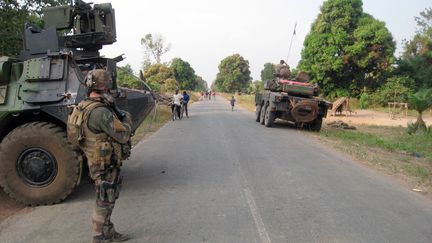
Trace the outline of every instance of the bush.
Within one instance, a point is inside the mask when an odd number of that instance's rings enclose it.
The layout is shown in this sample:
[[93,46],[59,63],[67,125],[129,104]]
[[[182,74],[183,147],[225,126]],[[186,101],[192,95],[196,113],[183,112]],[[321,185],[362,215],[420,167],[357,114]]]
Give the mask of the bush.
[[382,86],[372,95],[372,99],[373,103],[383,106],[387,106],[389,102],[400,102],[407,103],[410,96],[413,92],[411,87],[413,86],[413,81],[410,77],[402,76],[394,76],[389,78],[387,82]]
[[406,130],[407,133],[411,135],[418,134],[423,134],[428,136],[432,136],[432,125],[426,128],[426,129],[418,124],[414,123],[408,123]]
[[370,104],[370,98],[369,94],[368,94],[365,92],[361,94],[359,101],[359,105],[360,109],[365,109],[369,108]]

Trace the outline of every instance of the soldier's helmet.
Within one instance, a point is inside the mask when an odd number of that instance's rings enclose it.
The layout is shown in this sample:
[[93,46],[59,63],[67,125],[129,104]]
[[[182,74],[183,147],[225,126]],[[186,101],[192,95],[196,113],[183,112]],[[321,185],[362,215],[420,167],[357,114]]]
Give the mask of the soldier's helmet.
[[96,70],[92,70],[87,74],[86,81],[86,85],[89,90],[93,91],[102,92],[106,92],[113,87],[113,82],[111,76],[109,72],[103,69],[94,69]]

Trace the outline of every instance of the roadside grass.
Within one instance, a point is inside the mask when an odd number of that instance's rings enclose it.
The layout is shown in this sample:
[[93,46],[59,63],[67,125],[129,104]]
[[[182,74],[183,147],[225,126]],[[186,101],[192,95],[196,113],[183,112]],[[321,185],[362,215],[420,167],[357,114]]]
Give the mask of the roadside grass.
[[396,175],[402,178],[414,187],[419,188],[428,193],[432,192],[432,135],[410,135],[406,133],[405,128],[401,127],[369,126],[363,125],[357,126],[357,130],[344,130],[336,128],[327,127],[323,127],[322,131],[314,136],[336,148],[351,155],[355,158],[375,167],[389,174]]
[[[156,117],[152,111],[148,116],[147,116],[142,124],[138,128],[135,132],[135,134],[132,138],[132,145],[136,144],[143,139],[144,139],[158,131],[160,128],[172,119],[172,114],[171,109],[168,105],[162,104],[158,104],[156,112]],[[199,95],[195,92],[187,92],[190,96],[190,101],[189,105],[198,100]],[[170,96],[173,94],[167,94]]]
[[144,121],[136,131],[134,136],[132,138],[132,145],[136,144],[141,140],[149,136],[157,131],[166,123],[171,120],[171,108],[166,105],[158,105],[157,108],[156,112],[156,116],[154,118],[153,112],[152,112],[146,117]]

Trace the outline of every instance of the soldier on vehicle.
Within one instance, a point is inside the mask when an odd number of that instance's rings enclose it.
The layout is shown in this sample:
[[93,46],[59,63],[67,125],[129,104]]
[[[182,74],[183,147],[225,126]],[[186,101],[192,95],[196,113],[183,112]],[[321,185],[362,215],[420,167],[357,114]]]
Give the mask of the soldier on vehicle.
[[291,74],[290,68],[288,64],[283,60],[280,60],[280,62],[275,68],[275,76],[279,78],[288,79],[290,78]]
[[[82,125],[79,130],[82,141],[80,141],[79,146],[86,155],[90,175],[94,182],[96,193],[96,203],[92,217],[93,237],[93,243],[106,242],[116,242],[125,241],[129,239],[127,235],[118,233],[114,228],[111,218],[112,212],[120,192],[122,179],[120,175],[120,167],[123,160],[129,157],[130,153],[130,142],[132,121],[129,113],[116,109],[109,91],[112,81],[110,73],[102,69],[98,69],[88,72],[86,79],[86,85],[89,90],[89,96],[86,100],[81,101],[71,114],[70,118],[76,115],[81,111],[82,117]],[[74,125],[68,122],[68,129]]]

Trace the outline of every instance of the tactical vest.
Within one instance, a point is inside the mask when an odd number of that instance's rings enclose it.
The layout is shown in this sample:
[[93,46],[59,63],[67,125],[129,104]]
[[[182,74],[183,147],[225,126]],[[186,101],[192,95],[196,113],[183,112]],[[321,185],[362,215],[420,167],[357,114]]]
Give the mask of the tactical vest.
[[[81,119],[77,120],[81,122],[80,125],[80,131],[79,129],[81,140],[80,138],[79,146],[84,153],[90,163],[95,165],[106,166],[113,164],[121,163],[122,155],[122,149],[121,144],[116,142],[105,133],[94,133],[88,126],[89,118],[92,111],[97,108],[102,107],[108,107],[103,103],[98,101],[90,100],[85,100],[80,102],[76,108],[81,112]],[[114,123],[121,123],[115,115],[113,114]]]

